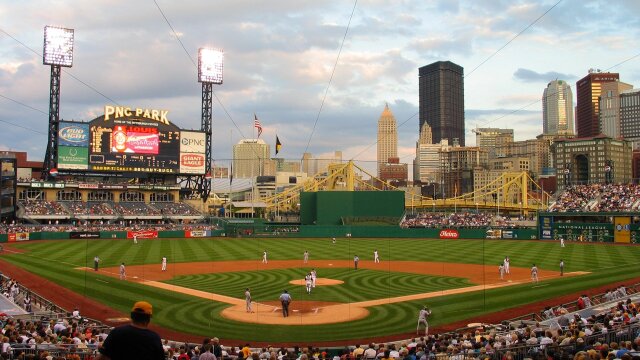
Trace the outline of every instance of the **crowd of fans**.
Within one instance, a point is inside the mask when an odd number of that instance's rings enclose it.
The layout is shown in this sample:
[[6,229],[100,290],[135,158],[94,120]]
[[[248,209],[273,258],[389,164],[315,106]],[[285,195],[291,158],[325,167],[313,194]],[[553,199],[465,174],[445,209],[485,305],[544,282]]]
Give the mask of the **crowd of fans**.
[[29,200],[25,201],[20,201],[27,215],[37,215],[42,216],[46,215],[71,216],[103,216],[107,217],[126,216],[202,216],[202,214],[192,207],[184,203],[179,203],[169,202],[163,203],[159,202],[148,204],[141,202],[86,202],[66,201],[62,202],[48,201]]
[[191,223],[174,223],[165,221],[149,222],[140,221],[123,224],[119,223],[111,224],[100,221],[94,221],[92,222],[82,222],[82,224],[62,224],[58,223],[38,225],[18,224],[0,224],[0,234],[36,232],[88,232],[111,231],[132,231],[143,230],[166,231],[185,230],[183,231],[200,230],[217,230],[221,228],[217,225],[213,224]]
[[634,184],[603,184],[595,183],[591,184],[570,186],[560,193],[548,209],[551,212],[619,212],[640,211],[640,185]]
[[174,203],[158,202],[155,202],[150,205],[159,210],[162,214],[169,215],[195,216],[201,215],[202,214],[190,206],[184,203]]
[[153,208],[142,202],[121,202],[114,205],[116,212],[124,216],[157,216],[161,215],[160,211],[154,208]]
[[[272,347],[252,348],[250,344],[235,346],[222,346],[218,338],[207,338],[200,344],[192,344],[163,340],[166,360],[198,360],[205,350],[215,355],[218,360],[365,360],[497,359],[510,360],[516,359],[553,360],[573,359],[583,360],[614,359],[631,360],[640,349],[640,327],[632,325],[640,325],[640,304],[632,301],[623,286],[609,291],[598,299],[605,302],[612,298],[603,309],[583,318],[578,312],[570,313],[562,304],[556,308],[546,308],[541,317],[551,319],[550,325],[541,322],[519,323],[506,325],[481,326],[451,333],[435,334],[403,341],[350,346],[343,349],[324,349],[311,345],[304,347]],[[77,310],[59,319],[19,320],[0,314],[0,324],[2,328],[0,357],[16,359],[90,359],[108,336],[109,330],[97,322],[83,318]],[[583,294],[578,300],[577,310],[592,307],[592,300]]]
[[68,213],[66,209],[60,204],[56,202],[50,201],[43,201],[29,200],[23,203],[27,215],[67,215]]
[[429,212],[431,213],[422,213],[415,215],[407,215],[399,225],[404,228],[427,228],[450,227],[474,227],[479,228],[491,226],[510,227],[515,226],[513,220],[490,213],[463,212],[447,214]]

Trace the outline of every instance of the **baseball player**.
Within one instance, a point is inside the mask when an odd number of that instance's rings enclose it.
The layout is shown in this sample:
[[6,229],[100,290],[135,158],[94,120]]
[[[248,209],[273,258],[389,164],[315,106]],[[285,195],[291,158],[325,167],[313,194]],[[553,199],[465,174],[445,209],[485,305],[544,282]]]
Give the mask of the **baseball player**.
[[534,263],[533,265],[530,271],[531,271],[531,276],[532,282],[538,283],[538,269],[536,265]]
[[315,288],[316,286],[317,273],[315,269],[316,268],[313,268],[310,273],[311,273],[312,281],[312,287]]
[[356,271],[358,269],[359,257],[356,255],[354,255],[354,267]]
[[250,313],[254,312],[252,310],[252,300],[250,292],[250,288],[246,288],[245,293],[246,308],[246,312]]
[[503,278],[504,280],[504,265],[501,263],[498,268],[501,281]]
[[262,259],[262,263],[266,264],[267,262],[268,264],[267,256],[267,252],[266,249],[263,253]]
[[98,271],[100,259],[97,255],[94,258],[94,271]]
[[560,245],[563,249],[565,246],[565,242],[563,237],[561,237],[559,238],[560,242]]
[[374,263],[378,263],[380,262],[379,255],[377,249],[375,249],[374,252]]
[[309,295],[311,293],[312,285],[312,277],[311,273],[309,273],[305,276],[305,280],[306,290]]
[[560,276],[563,276],[564,272],[564,264],[565,266],[563,259],[561,259],[560,262],[559,266],[560,268]]
[[138,244],[137,238],[137,234],[134,233],[133,236],[133,242],[134,244]]
[[332,239],[332,244],[336,244],[336,239],[334,236]]
[[161,269],[162,271],[166,271],[167,265],[167,258],[165,257],[163,257],[162,260],[161,266],[162,265]]
[[419,332],[420,325],[423,324],[425,327],[425,336],[429,335],[428,334],[428,328],[429,328],[427,319],[431,314],[431,310],[425,305],[419,312],[416,334],[420,333]]
[[510,260],[508,256],[504,259],[503,263],[505,274],[510,274],[510,269],[509,271],[510,265]]
[[126,278],[126,273],[125,264],[126,263],[122,262],[119,269],[119,275],[121,280],[127,279]]
[[308,263],[309,258],[309,254],[307,250],[305,250],[303,256],[303,263]]

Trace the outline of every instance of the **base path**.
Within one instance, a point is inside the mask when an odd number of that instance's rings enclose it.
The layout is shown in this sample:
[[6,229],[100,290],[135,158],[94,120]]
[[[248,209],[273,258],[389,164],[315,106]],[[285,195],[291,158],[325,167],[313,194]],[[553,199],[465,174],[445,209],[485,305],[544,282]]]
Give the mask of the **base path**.
[[[208,262],[170,264],[166,272],[161,271],[158,265],[127,266],[127,280],[140,282],[147,285],[233,305],[221,311],[221,316],[237,321],[262,324],[295,325],[307,325],[326,324],[351,321],[364,318],[369,314],[368,307],[478,291],[522,284],[530,282],[530,269],[512,267],[505,279],[501,280],[495,266],[485,266],[474,264],[459,264],[430,262],[390,261],[378,263],[371,261],[361,261],[358,268],[385,271],[414,273],[428,275],[458,277],[467,278],[476,285],[468,287],[351,303],[329,303],[294,299],[289,308],[289,317],[283,319],[281,304],[277,301],[253,303],[253,312],[247,312],[244,299],[231,297],[160,282],[157,280],[167,280],[180,275],[241,271],[264,270],[301,267],[318,269],[335,267],[343,268],[352,266],[352,260],[318,260],[302,266],[300,261],[279,260],[264,264],[258,261]],[[540,280],[560,277],[560,273],[542,269],[539,273]],[[104,275],[118,276],[118,267],[100,269]],[[565,277],[587,274],[583,272],[565,273]],[[323,279],[329,285],[331,279]],[[93,270],[84,268],[85,272]]]

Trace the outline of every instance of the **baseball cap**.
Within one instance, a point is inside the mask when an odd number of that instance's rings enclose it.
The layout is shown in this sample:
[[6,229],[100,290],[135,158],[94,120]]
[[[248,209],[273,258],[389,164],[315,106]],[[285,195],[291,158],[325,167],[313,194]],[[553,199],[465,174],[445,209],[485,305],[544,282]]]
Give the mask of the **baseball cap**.
[[134,312],[140,312],[148,315],[152,315],[152,305],[149,303],[145,301],[139,301],[134,304],[134,305],[131,311]]

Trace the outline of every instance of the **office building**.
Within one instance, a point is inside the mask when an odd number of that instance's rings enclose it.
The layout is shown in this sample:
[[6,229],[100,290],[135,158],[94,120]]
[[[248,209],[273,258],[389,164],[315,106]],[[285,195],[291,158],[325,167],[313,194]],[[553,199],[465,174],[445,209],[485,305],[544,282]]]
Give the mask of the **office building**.
[[600,133],[612,138],[619,138],[621,135],[620,112],[620,93],[627,90],[631,90],[634,86],[621,82],[609,82],[602,84],[601,93],[599,98],[600,118]]
[[629,141],[613,139],[602,135],[594,137],[556,140],[552,148],[554,154],[555,164],[559,189],[568,185],[596,183],[629,183],[632,179],[632,149]]
[[377,176],[381,178],[381,169],[384,164],[388,163],[390,158],[397,158],[397,150],[398,142],[397,125],[396,120],[388,106],[387,103],[378,121],[377,144]]
[[438,143],[445,138],[451,144],[458,142],[461,146],[465,145],[464,89],[463,68],[449,61],[439,61],[423,67],[419,68],[419,131],[425,122],[431,127],[433,138],[433,143]]
[[258,176],[263,176],[274,172],[274,166],[270,159],[270,146],[261,139],[243,139],[233,146],[233,171],[232,173],[235,178],[252,178]]
[[476,145],[483,149],[487,150],[490,158],[495,157],[501,157],[508,156],[504,153],[496,151],[504,148],[504,146],[514,141],[514,133],[513,129],[487,128],[477,128],[473,130],[476,135]]
[[599,98],[601,94],[603,84],[609,82],[614,82],[619,80],[619,73],[604,73],[597,71],[589,70],[589,74],[576,83],[577,100],[576,111],[576,118],[577,138],[593,137],[599,135],[600,131],[600,109]]
[[574,134],[573,98],[571,86],[563,80],[555,80],[549,82],[543,93],[542,99],[543,113],[543,134],[548,135],[570,135]]
[[621,136],[626,140],[631,141],[634,149],[640,149],[640,89],[631,89],[633,90],[622,91],[620,94],[620,118]]

